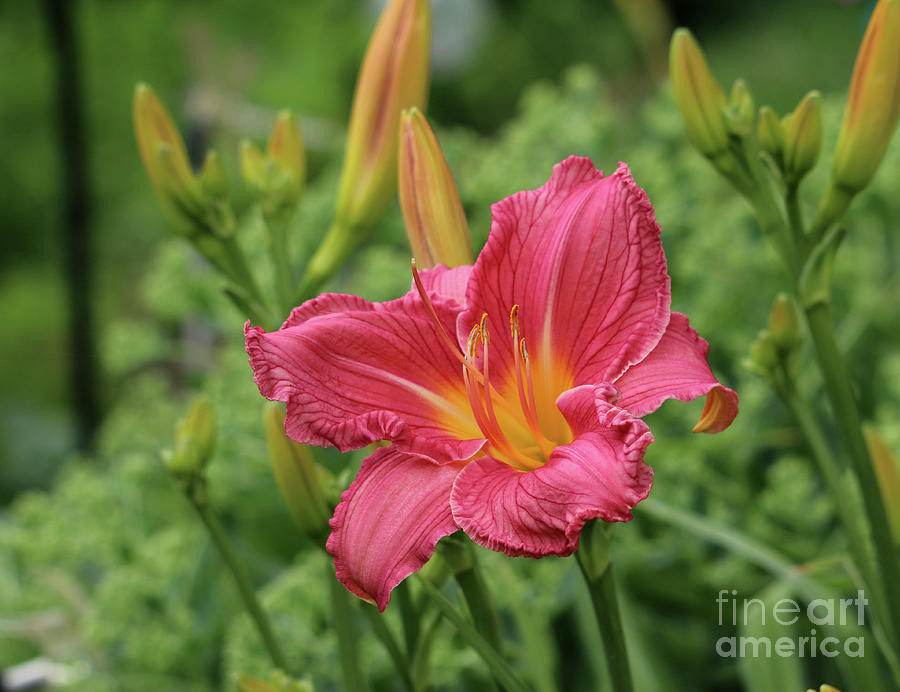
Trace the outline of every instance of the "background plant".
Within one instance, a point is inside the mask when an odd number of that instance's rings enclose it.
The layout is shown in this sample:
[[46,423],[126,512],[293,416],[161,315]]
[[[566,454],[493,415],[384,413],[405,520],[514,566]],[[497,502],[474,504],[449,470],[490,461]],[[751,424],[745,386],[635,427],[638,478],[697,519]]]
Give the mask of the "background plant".
[[[140,308],[105,323],[104,359],[116,377],[115,402],[97,440],[98,454],[68,460],[49,493],[24,493],[11,505],[0,528],[0,605],[5,665],[42,650],[72,664],[73,687],[213,689],[245,672],[267,679],[269,665],[211,548],[196,550],[205,540],[162,467],[158,451],[171,444],[173,424],[185,414],[190,393],[200,388],[215,404],[220,438],[209,471],[214,501],[268,607],[291,658],[323,689],[337,687],[333,637],[321,608],[323,564],[280,505],[268,465],[256,394],[234,326],[237,314],[221,295],[217,279],[180,240],[162,240],[131,301]],[[486,237],[488,203],[543,181],[551,164],[571,153],[587,154],[607,169],[626,158],[657,207],[675,289],[674,308],[688,312],[712,344],[715,371],[742,392],[742,412],[728,438],[684,439],[680,433],[699,413],[664,407],[652,423],[660,439],[646,457],[658,473],[653,499],[705,517],[714,525],[732,527],[780,552],[790,566],[842,558],[846,547],[821,480],[808,463],[808,449],[798,429],[767,385],[739,365],[759,327],[766,324],[775,288],[787,288],[771,250],[761,245],[745,207],[688,146],[666,90],[635,106],[615,105],[616,81],[597,77],[598,62],[528,89],[515,118],[490,137],[459,127],[439,129],[440,140],[457,179],[477,248]],[[716,658],[711,643],[725,632],[715,628],[713,595],[724,583],[748,595],[766,590],[773,575],[744,553],[694,535],[662,513],[636,510],[637,521],[620,529],[616,557],[632,614],[629,626],[638,688],[652,690],[679,684],[694,689],[752,689],[759,672]],[[871,188],[853,205],[853,229],[835,269],[835,308],[866,418],[875,420],[883,437],[897,449],[900,367],[895,351],[896,241],[898,154],[893,146]],[[480,554],[498,598],[512,662],[537,689],[590,686],[599,666],[578,578],[560,561],[514,561]],[[392,297],[408,287],[408,256],[398,211],[392,208],[370,244],[346,267],[334,285],[374,300]],[[432,678],[441,689],[471,689],[488,681],[484,666],[443,622],[435,639]],[[303,202],[304,223],[322,230],[329,221],[339,167],[338,157],[321,152]],[[374,688],[392,689],[396,679],[386,652],[370,634],[361,649]],[[808,76],[803,84],[823,87],[823,138],[835,141],[844,97],[828,95],[825,83]],[[104,213],[140,219],[149,228],[164,224],[151,200],[133,200]],[[795,663],[802,680],[848,680],[847,672],[810,660]],[[757,94],[773,86],[745,71],[712,60],[723,76],[745,74]],[[819,387],[810,358],[800,357],[797,378],[809,392]],[[822,189],[828,177],[827,165],[810,173],[809,188]],[[240,229],[245,243],[263,249],[259,228]],[[839,587],[849,585],[840,568],[825,568],[825,578]],[[843,59],[843,90],[858,34]],[[255,87],[266,94],[288,93],[280,83]],[[786,113],[800,94],[771,102]],[[339,475],[342,465],[329,456],[322,461]],[[298,232],[297,254],[309,251]]]

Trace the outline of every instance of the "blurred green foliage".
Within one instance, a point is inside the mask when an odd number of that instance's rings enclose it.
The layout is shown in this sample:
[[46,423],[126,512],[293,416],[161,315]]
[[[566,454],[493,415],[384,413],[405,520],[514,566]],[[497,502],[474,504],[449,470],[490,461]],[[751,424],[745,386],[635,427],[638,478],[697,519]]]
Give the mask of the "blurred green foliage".
[[[173,424],[187,409],[190,391],[205,390],[217,412],[220,434],[210,472],[211,497],[251,571],[294,664],[322,690],[338,689],[339,678],[322,577],[330,571],[327,559],[298,535],[270,477],[259,413],[260,403],[242,348],[239,317],[219,294],[214,276],[183,243],[175,239],[163,242],[137,292],[145,315],[108,322],[103,335],[108,364],[121,383],[94,458],[68,460],[52,491],[20,495],[0,525],[0,608],[6,628],[0,631],[0,666],[43,650],[72,663],[88,661],[70,689],[189,690],[232,688],[240,672],[267,677],[268,662],[217,556],[163,467],[159,450],[171,445]],[[726,434],[694,437],[688,433],[703,404],[670,402],[648,420],[657,439],[646,456],[656,473],[653,497],[740,529],[799,563],[841,554],[831,506],[795,430],[771,391],[739,365],[783,280],[744,207],[684,140],[670,94],[665,89],[640,108],[632,126],[646,135],[626,147],[620,140],[621,113],[610,105],[609,90],[593,69],[578,67],[567,71],[560,84],[539,83],[525,93],[518,116],[491,138],[462,129],[438,131],[471,221],[476,248],[487,238],[490,202],[545,181],[553,164],[571,153],[586,154],[609,171],[623,157],[656,206],[673,281],[673,309],[684,311],[712,345],[711,362],[720,379],[741,391],[743,412]],[[629,635],[640,689],[739,689],[742,669],[715,654],[714,641],[734,628],[716,626],[715,594],[725,587],[751,597],[772,580],[744,559],[642,515],[638,505],[635,522],[619,527],[614,554],[626,598]],[[849,350],[867,414],[882,423],[888,440],[900,439],[900,362],[889,346],[897,337],[895,317],[898,200],[893,187],[900,174],[900,149],[893,147],[876,182],[853,209],[837,279],[842,341]],[[479,549],[485,572],[499,600],[512,661],[539,690],[589,688],[603,664],[584,589],[571,560],[511,559]],[[381,300],[408,290],[407,255],[398,209],[393,208],[376,237],[333,282],[333,287]],[[487,670],[442,622],[435,643],[433,681],[440,690],[480,689],[488,684]],[[314,242],[329,213],[338,163],[331,160],[306,193],[297,251]],[[369,634],[363,648],[365,667],[376,690],[396,689],[387,654]],[[809,679],[842,679],[832,662],[821,659],[800,662]],[[825,100],[826,140],[833,138],[842,107],[839,98]],[[359,462],[362,452],[348,460],[322,455],[336,469]],[[258,228],[242,230],[247,247],[256,247]],[[804,364],[800,380],[816,389],[814,372]],[[400,631],[395,611],[387,609],[388,625]],[[828,170],[823,161],[814,173],[816,186]]]
[[[354,1],[296,4],[272,22],[247,5],[228,1],[219,12],[200,3],[82,3],[79,26],[85,41],[100,261],[101,343],[109,411],[93,457],[67,459],[49,490],[20,493],[0,515],[0,668],[42,652],[71,665],[71,690],[232,690],[239,673],[268,677],[268,661],[216,553],[164,468],[161,455],[195,391],[204,390],[217,410],[219,437],[209,476],[212,497],[300,674],[310,674],[318,690],[335,690],[340,681],[323,577],[331,567],[322,554],[298,535],[271,479],[259,413],[261,401],[243,351],[240,318],[220,294],[215,274],[180,241],[169,236],[133,149],[127,102],[136,77],[151,81],[179,115],[189,111],[188,82],[212,85],[202,96],[242,93],[235,121],[186,128],[201,140],[216,139],[229,152],[240,135],[263,137],[272,115],[249,104],[292,107],[310,118],[314,173],[293,233],[293,252],[308,256],[330,219],[339,161],[335,123],[345,114],[369,19]],[[513,192],[542,185],[556,162],[571,154],[587,155],[608,171],[624,159],[655,205],[673,279],[673,309],[685,312],[712,347],[710,359],[719,379],[740,391],[743,411],[730,430],[715,437],[689,435],[703,402],[667,404],[648,420],[657,440],[646,455],[656,474],[653,497],[743,531],[800,564],[840,556],[843,550],[830,501],[787,414],[765,384],[739,365],[784,280],[744,206],[688,144],[666,88],[637,104],[621,95],[638,58],[621,35],[584,50],[595,66],[560,71],[572,55],[549,56],[533,37],[543,28],[538,2],[527,2],[518,14],[500,2],[494,19],[480,59],[501,62],[493,78],[475,61],[449,76],[437,76],[433,96],[438,122],[467,123],[437,130],[467,210],[476,249],[490,228],[490,204]],[[32,40],[41,32],[38,15],[19,3],[0,6],[0,56],[22,68],[0,72],[0,121],[10,148],[0,160],[3,235],[0,313],[7,319],[0,374],[3,493],[49,480],[66,447],[62,289],[48,269],[56,258],[50,186],[56,175],[47,93],[31,86],[49,82],[49,61]],[[741,557],[643,515],[638,505],[635,522],[619,527],[614,551],[639,690],[735,690],[751,672],[715,655],[714,641],[735,629],[716,626],[716,593],[726,587],[748,597],[773,588],[771,577]],[[897,321],[900,148],[894,143],[872,188],[855,203],[837,268],[836,311],[863,408],[895,450],[900,442],[900,362]],[[787,112],[808,87],[823,88],[826,152],[837,131],[845,85],[859,33],[845,29],[862,16],[859,9],[821,3],[786,3],[745,9],[760,23],[752,34],[740,26],[702,39],[722,81],[744,75],[760,101]],[[589,689],[604,665],[586,594],[572,561],[514,559],[478,550],[500,605],[512,661],[537,690]],[[394,207],[373,239],[329,286],[377,300],[395,297],[409,287],[408,258],[399,212]],[[438,623],[431,676],[438,690],[487,689],[488,672],[447,623]],[[375,690],[398,689],[388,659],[360,614],[365,666]],[[828,660],[800,663],[805,680],[841,680],[843,673]],[[343,458],[326,451],[320,458],[347,481],[362,452]],[[241,230],[243,246],[262,256],[260,229],[251,224]],[[813,397],[820,385],[807,356],[798,377]],[[602,6],[580,26],[582,43],[592,23],[618,21]],[[830,162],[825,156],[804,189],[821,189]],[[562,2],[557,20],[580,22],[570,5]],[[552,79],[532,85],[517,99],[522,84],[542,75]],[[388,607],[387,624],[399,632],[398,614]],[[798,25],[810,32],[809,44],[795,40]],[[515,117],[506,122],[512,100],[520,101]],[[825,575],[843,585],[838,570]]]

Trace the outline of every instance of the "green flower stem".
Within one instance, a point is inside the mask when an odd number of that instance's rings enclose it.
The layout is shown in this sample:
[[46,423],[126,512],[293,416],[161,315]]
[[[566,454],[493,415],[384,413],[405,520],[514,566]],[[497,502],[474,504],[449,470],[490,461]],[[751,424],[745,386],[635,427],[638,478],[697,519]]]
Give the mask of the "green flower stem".
[[274,217],[270,215],[263,215],[262,221],[266,227],[269,252],[274,272],[275,286],[279,310],[282,316],[286,317],[294,306],[293,300],[296,288],[290,266],[288,250],[287,234],[288,224],[284,219]]
[[413,692],[414,687],[410,671],[410,664],[406,655],[401,649],[393,633],[386,623],[382,614],[373,606],[369,604],[363,604],[362,608],[371,625],[373,630],[385,646],[405,687],[409,692]]
[[816,302],[805,307],[807,320],[828,395],[838,428],[848,450],[860,487],[882,578],[882,586],[892,617],[888,631],[890,640],[896,644],[900,625],[900,572],[882,496],[862,432],[861,422],[847,368],[836,342],[833,318],[828,303]]
[[776,386],[777,391],[797,422],[808,444],[814,458],[835,501],[839,517],[846,535],[849,551],[867,587],[872,593],[872,603],[879,610],[880,619],[886,623],[890,621],[884,608],[886,601],[880,578],[875,568],[873,557],[867,548],[870,543],[854,505],[847,501],[847,479],[839,462],[833,455],[817,421],[812,412],[798,396],[791,383]]
[[420,644],[420,636],[421,626],[420,619],[422,610],[417,608],[412,598],[410,580],[403,580],[394,591],[394,597],[400,612],[401,620],[403,627],[404,642],[408,656],[411,658],[415,657]]
[[[706,517],[655,499],[648,499],[641,502],[639,512],[667,525],[674,525],[693,535],[743,557],[754,565],[793,586],[809,601],[819,598],[839,596],[830,593],[830,589],[809,576],[809,569],[797,565],[767,545],[731,527],[714,522]],[[882,630],[876,624],[873,628],[896,681],[900,682],[900,663],[896,652],[891,646],[883,644]]]
[[592,570],[586,565],[580,551],[576,551],[577,561],[587,584],[596,619],[604,646],[613,692],[633,692],[633,686],[616,592],[612,568],[608,566],[599,576],[592,576]]
[[329,564],[329,571],[326,580],[330,586],[331,603],[333,620],[338,640],[338,645],[342,671],[346,690],[356,692],[364,692],[369,689],[360,664],[359,639],[356,625],[354,609],[356,597],[349,593],[334,577]]
[[786,185],[785,196],[786,208],[788,216],[791,235],[792,244],[799,255],[805,255],[806,243],[806,238],[803,230],[804,226],[799,200],[799,186],[798,182],[793,182]]
[[186,493],[212,538],[222,558],[231,572],[245,607],[255,625],[274,666],[285,671],[290,671],[287,661],[279,645],[267,616],[260,604],[247,574],[236,555],[224,530],[208,503],[202,481],[198,481]]
[[460,635],[475,652],[482,658],[497,681],[509,692],[530,692],[528,688],[519,680],[511,666],[504,658],[474,627],[460,610],[429,581],[419,573],[418,580],[429,597],[446,617],[456,628]]
[[468,538],[460,534],[446,538],[440,543],[438,548],[440,556],[451,568],[455,579],[461,590],[472,621],[476,629],[501,656],[503,655],[503,643],[501,626],[495,600],[479,566],[473,544]]
[[361,229],[352,228],[341,222],[335,220],[308,264],[300,287],[296,302],[298,304],[313,297],[324,283],[331,278],[358,243],[363,234]]
[[261,305],[265,305],[265,300],[240,248],[233,236],[223,237],[221,241],[227,268],[227,275],[255,301]]
[[455,573],[455,578],[463,594],[474,624],[481,635],[502,655],[504,649],[500,621],[495,600],[473,555],[472,567]]
[[277,329],[278,325],[270,314],[246,296],[244,292],[235,286],[225,286],[223,290],[225,294],[232,302],[239,312],[252,322],[252,324],[262,326],[267,330]]
[[412,661],[412,675],[415,692],[424,692],[432,689],[429,680],[430,656],[433,644],[444,615],[439,611],[433,611],[430,619],[426,621],[423,627],[421,636],[417,642],[416,651]]

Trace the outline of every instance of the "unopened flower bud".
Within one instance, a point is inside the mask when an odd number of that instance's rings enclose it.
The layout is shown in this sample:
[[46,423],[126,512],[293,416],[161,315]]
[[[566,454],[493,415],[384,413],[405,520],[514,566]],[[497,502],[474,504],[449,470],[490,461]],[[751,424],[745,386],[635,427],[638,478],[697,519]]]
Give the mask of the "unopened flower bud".
[[286,180],[282,184],[285,189],[281,191],[287,203],[295,204],[302,194],[306,173],[306,159],[304,143],[296,116],[287,109],[279,113],[270,135],[267,150],[267,156],[284,172]]
[[737,79],[733,85],[728,104],[724,112],[725,119],[729,132],[742,138],[746,138],[751,135],[755,122],[755,109],[753,97],[744,79]]
[[199,177],[202,190],[210,197],[219,200],[225,200],[228,196],[229,184],[228,177],[220,156],[217,151],[211,150],[207,152]]
[[399,156],[399,198],[411,250],[418,266],[423,268],[432,267],[440,263],[451,267],[473,263],[473,255],[468,227],[455,182],[435,136],[423,114],[416,108],[403,113],[400,125]]
[[784,144],[783,166],[787,181],[797,182],[813,168],[818,159],[822,141],[822,128],[821,97],[818,91],[811,91],[801,101],[793,112],[784,118],[783,124]]
[[875,468],[876,476],[880,489],[895,543],[900,545],[900,464],[877,431],[874,427],[865,424],[864,432],[871,459]]
[[415,107],[423,108],[426,99],[430,54],[430,8],[428,0],[392,0],[385,9],[375,29],[362,64],[355,92],[336,212],[350,228],[374,222],[388,204],[396,189],[397,147],[400,115],[403,110]]
[[776,298],[769,316],[769,322],[768,331],[773,345],[780,351],[787,353],[792,352],[802,340],[802,333],[798,313],[792,298],[787,293],[780,293]]
[[335,217],[327,235],[307,266],[303,290],[310,291],[329,277],[362,238],[362,234],[379,218],[396,192],[399,123],[401,111],[413,107],[423,108],[426,100],[430,59],[431,17],[429,0],[392,0],[385,9],[370,40],[357,82],[350,121],[344,162],[335,210]]
[[285,415],[280,406],[271,404],[264,412],[264,423],[270,459],[277,484],[284,500],[293,518],[304,534],[313,539],[321,538],[327,527],[331,513],[327,504],[322,487],[322,477],[326,471],[316,464],[308,447],[297,443],[287,437],[284,430]]
[[761,106],[757,123],[757,137],[760,148],[771,156],[780,167],[783,161],[784,141],[784,136],[781,122],[774,110],[768,106]]
[[252,141],[244,140],[240,142],[240,168],[241,176],[248,190],[254,198],[261,199],[265,194],[268,183],[267,165],[265,157],[258,147]]
[[670,48],[670,74],[677,107],[683,118],[689,139],[700,152],[711,158],[719,154],[728,147],[728,131],[723,110],[727,104],[724,92],[711,73],[701,49],[689,30],[680,27],[674,32]]
[[900,112],[900,0],[879,0],[874,10],[858,53],[850,86],[847,105],[835,150],[832,178],[835,185],[856,192],[866,187],[880,164],[897,123]]
[[190,236],[204,229],[204,219],[207,201],[197,180],[191,172],[188,178],[179,164],[178,152],[166,143],[158,143],[156,147],[154,164],[159,177],[158,195],[174,226],[183,233]]
[[209,400],[205,397],[199,397],[193,404],[187,416],[176,425],[175,434],[175,448],[166,460],[167,466],[172,473],[178,476],[196,476],[202,474],[208,464],[213,452],[216,434],[215,417]]
[[758,335],[755,341],[751,344],[749,356],[749,363],[752,369],[763,376],[767,376],[774,371],[779,362],[778,352],[768,330],[761,330]]
[[133,118],[138,149],[149,178],[168,215],[179,230],[186,231],[193,230],[197,223],[198,204],[202,213],[203,196],[198,182],[192,170],[182,138],[170,116],[150,87],[143,83],[136,85],[133,101]]

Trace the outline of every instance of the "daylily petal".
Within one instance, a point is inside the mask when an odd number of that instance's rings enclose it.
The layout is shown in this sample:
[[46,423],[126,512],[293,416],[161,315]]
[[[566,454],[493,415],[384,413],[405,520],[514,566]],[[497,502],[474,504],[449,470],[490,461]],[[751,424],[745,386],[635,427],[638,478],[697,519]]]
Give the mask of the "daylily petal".
[[[439,335],[420,298],[412,294],[388,303],[370,303],[354,296],[327,294],[296,308],[281,330],[266,334],[260,327],[245,326],[246,347],[260,392],[269,399],[287,402],[286,433],[298,442],[336,447],[342,451],[359,448],[379,439],[393,440],[402,450],[421,453],[440,463],[473,456],[484,444],[467,403],[459,365]],[[438,319],[451,334],[460,308],[456,301],[433,294],[432,300]]]
[[[473,269],[472,265],[462,265],[451,268],[439,264],[436,267],[419,271],[419,275],[424,287],[429,293],[434,292],[441,296],[455,300],[461,307],[466,305],[466,288]],[[455,334],[455,328],[449,332],[451,336]]]
[[630,368],[614,383],[620,395],[617,405],[627,410],[636,417],[642,417],[656,410],[666,399],[675,398],[682,401],[689,401],[707,394],[707,405],[695,431],[716,433],[728,427],[738,413],[738,396],[735,391],[719,384],[710,369],[707,361],[709,346],[689,324],[688,319],[683,313],[673,312],[667,329],[654,350],[643,360]]
[[605,178],[587,158],[571,157],[554,167],[550,180],[538,190],[517,193],[492,206],[493,222],[488,241],[475,264],[467,295],[468,307],[458,322],[458,337],[462,344],[472,326],[487,312],[497,373],[508,383],[513,351],[507,321],[512,306],[518,304],[521,330],[533,359],[536,386],[551,402],[559,393],[575,385],[610,382],[631,364],[640,361],[658,342],[669,319],[670,290],[666,263],[652,206],[623,163],[612,176]]
[[333,530],[325,547],[334,558],[337,577],[352,593],[377,605],[382,612],[388,603],[392,589],[407,576],[421,567],[431,556],[439,539],[459,529],[451,516],[449,502],[450,490],[460,468],[459,464],[436,465],[421,457],[398,451],[392,446],[379,449],[364,461],[356,478],[343,495],[330,524]]
[[525,474],[489,457],[482,457],[469,463],[456,478],[450,500],[454,518],[461,528],[477,543],[512,556],[569,555],[577,548],[581,530],[586,522],[598,517],[606,521],[626,521],[632,518],[630,509],[649,494],[653,472],[643,461],[643,453],[653,439],[646,424],[606,401],[612,389],[607,385],[595,387],[586,385],[568,391],[559,397],[558,404],[577,438],[571,444],[557,447],[543,466]]

